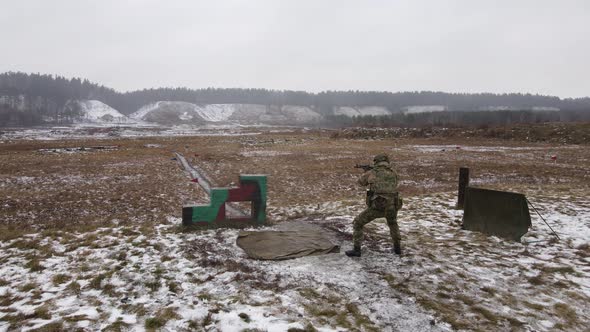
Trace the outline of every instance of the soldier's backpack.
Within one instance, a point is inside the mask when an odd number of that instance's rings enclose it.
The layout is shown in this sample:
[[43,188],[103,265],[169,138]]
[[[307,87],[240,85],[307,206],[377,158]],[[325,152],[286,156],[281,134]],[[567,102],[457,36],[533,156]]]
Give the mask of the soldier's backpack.
[[384,167],[377,167],[373,169],[375,178],[371,184],[370,182],[370,190],[373,194],[371,199],[373,204],[371,205],[378,210],[384,210],[396,206],[397,188],[397,175],[390,168]]
[[384,167],[375,167],[373,171],[375,175],[375,180],[370,185],[370,190],[375,194],[393,194],[397,192],[397,184],[398,180],[395,172],[388,168]]

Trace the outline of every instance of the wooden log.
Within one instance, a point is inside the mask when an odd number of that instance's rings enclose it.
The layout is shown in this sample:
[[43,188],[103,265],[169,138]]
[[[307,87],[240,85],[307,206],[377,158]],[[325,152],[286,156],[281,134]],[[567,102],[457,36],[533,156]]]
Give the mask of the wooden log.
[[[177,159],[180,163],[183,168],[187,171],[191,178],[191,182],[196,182],[192,180],[197,179],[196,183],[208,194],[211,195],[212,190],[213,186],[213,181],[209,177],[203,170],[196,166],[190,165],[186,158],[181,154],[176,152],[175,154]],[[250,215],[230,202],[227,207],[228,210],[231,214],[243,217]]]

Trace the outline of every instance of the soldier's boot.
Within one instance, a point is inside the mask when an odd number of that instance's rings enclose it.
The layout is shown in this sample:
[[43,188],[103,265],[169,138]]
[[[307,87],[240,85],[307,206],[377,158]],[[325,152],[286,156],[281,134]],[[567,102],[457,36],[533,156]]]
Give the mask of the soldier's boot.
[[387,218],[387,223],[389,227],[390,231],[390,234],[393,241],[394,249],[395,254],[400,255],[401,255],[401,243],[400,245],[401,240],[399,232],[399,227],[397,223],[396,217],[396,213],[398,213],[394,210],[389,210],[391,211],[387,211],[388,213],[386,220]]
[[361,255],[361,251],[360,246],[354,246],[352,250],[349,250],[345,251],[345,254],[349,257],[360,257]]

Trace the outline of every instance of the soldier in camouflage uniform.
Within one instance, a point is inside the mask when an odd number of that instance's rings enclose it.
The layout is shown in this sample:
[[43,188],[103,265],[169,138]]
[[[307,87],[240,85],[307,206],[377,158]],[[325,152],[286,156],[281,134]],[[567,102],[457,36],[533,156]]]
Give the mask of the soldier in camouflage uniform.
[[385,217],[389,227],[394,246],[394,252],[399,255],[401,254],[400,236],[397,221],[397,212],[401,205],[401,199],[398,192],[398,174],[390,167],[389,158],[386,154],[375,155],[373,168],[364,173],[357,182],[361,185],[370,187],[367,196],[367,208],[358,216],[353,220],[353,242],[354,246],[353,250],[346,251],[346,256],[361,256],[361,246],[363,235],[363,226],[377,218]]

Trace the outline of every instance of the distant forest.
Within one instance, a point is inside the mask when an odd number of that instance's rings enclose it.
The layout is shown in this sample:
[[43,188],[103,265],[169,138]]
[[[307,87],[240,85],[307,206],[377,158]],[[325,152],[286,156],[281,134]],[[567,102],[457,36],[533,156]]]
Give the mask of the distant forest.
[[[383,106],[394,112],[399,111],[404,107],[416,105],[443,105],[450,111],[475,111],[482,107],[495,106],[509,106],[514,109],[528,110],[535,106],[554,107],[577,114],[582,111],[585,115],[590,112],[590,98],[562,99],[558,97],[517,93],[505,94],[480,93],[476,94],[433,92],[429,91],[413,92],[341,91],[327,91],[316,93],[300,91],[256,89],[218,88],[193,89],[183,88],[167,88],[147,89],[122,93],[110,88],[82,79],[40,74],[31,74],[19,72],[0,73],[0,126],[8,124],[23,125],[33,125],[48,122],[67,122],[76,111],[68,105],[69,100],[89,99],[98,100],[127,115],[133,113],[146,104],[158,101],[182,101],[200,104],[236,103],[272,105],[292,105],[307,106],[329,118],[343,124],[369,124],[376,125],[387,120],[372,118],[364,119],[347,119],[330,116],[335,106]],[[389,125],[400,121],[399,115],[394,114],[389,120]],[[411,115],[412,119],[419,119],[425,115]]]

